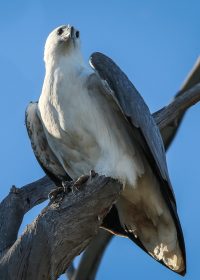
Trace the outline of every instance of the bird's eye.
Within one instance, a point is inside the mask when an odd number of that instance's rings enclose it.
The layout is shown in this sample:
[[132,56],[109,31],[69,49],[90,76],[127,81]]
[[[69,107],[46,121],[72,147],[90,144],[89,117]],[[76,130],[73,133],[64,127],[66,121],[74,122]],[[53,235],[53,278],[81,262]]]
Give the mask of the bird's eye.
[[59,28],[57,31],[57,35],[61,35],[63,32],[63,28]]
[[79,38],[79,31],[76,31],[75,36],[76,34],[76,38]]

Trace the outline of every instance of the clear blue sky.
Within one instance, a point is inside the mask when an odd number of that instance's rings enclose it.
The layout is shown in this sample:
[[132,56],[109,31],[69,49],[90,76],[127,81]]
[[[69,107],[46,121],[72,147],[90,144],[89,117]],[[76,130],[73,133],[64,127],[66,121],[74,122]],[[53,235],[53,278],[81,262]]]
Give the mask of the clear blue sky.
[[[37,1],[2,1],[0,3],[0,53],[1,107],[0,114],[1,126],[0,149],[1,160],[0,165],[0,200],[7,194],[12,183],[19,186],[35,180],[43,176],[43,172],[34,158],[24,124],[24,111],[29,101],[38,99],[40,94],[44,76],[43,49],[47,35],[54,28],[62,24],[71,23],[81,31],[82,47],[86,60],[93,51],[103,52],[115,60],[126,73],[141,93],[152,111],[156,110],[167,103],[177,91],[193,65],[200,52],[200,2],[195,0],[141,1],[130,0],[90,1],[49,1],[45,0]],[[199,162],[200,154],[200,105],[195,105],[188,113],[176,139],[167,156],[169,169],[177,200],[179,215],[182,223],[186,244],[188,264],[187,280],[199,280],[200,271],[199,258],[200,244],[199,240],[200,222],[199,216],[200,212],[200,166]],[[151,279],[174,280],[180,277],[161,266],[146,255],[129,240],[121,238],[115,238],[107,251],[100,268],[97,280],[124,279]],[[41,208],[40,206],[30,212],[25,218],[23,225],[31,222]]]

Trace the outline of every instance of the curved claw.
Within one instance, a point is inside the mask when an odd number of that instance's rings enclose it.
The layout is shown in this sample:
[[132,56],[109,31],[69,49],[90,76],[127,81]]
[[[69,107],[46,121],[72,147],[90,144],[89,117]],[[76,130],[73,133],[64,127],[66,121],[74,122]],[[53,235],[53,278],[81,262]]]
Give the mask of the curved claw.
[[99,174],[94,171],[95,170],[90,170],[90,177],[93,178],[97,175]]
[[76,189],[80,189],[78,188],[89,180],[87,179],[94,178],[97,174],[94,170],[90,170],[90,174],[88,175],[83,175],[78,178],[73,185]]
[[83,175],[81,176],[75,181],[74,186],[75,187],[78,189],[80,186],[87,182],[90,177],[89,175]]
[[69,194],[67,193],[71,192],[71,182],[67,182],[69,181],[65,182],[63,180],[62,185],[62,187],[57,187],[57,188],[52,190],[49,194],[48,196],[51,202],[56,200],[57,198],[61,198],[61,200],[64,196],[64,194]]

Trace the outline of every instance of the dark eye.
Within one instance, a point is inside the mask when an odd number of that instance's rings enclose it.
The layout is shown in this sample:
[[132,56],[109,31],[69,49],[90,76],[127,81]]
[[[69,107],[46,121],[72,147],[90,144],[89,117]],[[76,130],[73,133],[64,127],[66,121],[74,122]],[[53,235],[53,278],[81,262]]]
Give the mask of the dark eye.
[[76,38],[79,38],[79,31],[76,31],[75,36],[76,34]]
[[57,35],[61,35],[63,32],[63,28],[59,28],[57,31]]

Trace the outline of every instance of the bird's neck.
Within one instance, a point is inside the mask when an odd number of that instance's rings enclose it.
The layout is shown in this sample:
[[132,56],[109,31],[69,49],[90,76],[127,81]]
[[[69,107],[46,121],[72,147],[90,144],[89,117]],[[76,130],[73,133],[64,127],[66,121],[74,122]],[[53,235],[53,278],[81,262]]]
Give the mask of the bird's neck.
[[76,85],[77,83],[81,83],[85,81],[86,77],[90,75],[93,71],[90,67],[85,64],[81,53],[75,52],[73,54],[65,56],[58,56],[60,57],[51,56],[49,60],[46,63],[46,73],[44,82],[43,87],[43,92],[47,93],[46,88],[48,88],[52,90],[48,91],[52,94],[56,93],[54,92],[56,91],[51,89],[56,89],[57,85],[69,84],[67,83]]
[[53,73],[58,70],[62,71],[65,73],[63,74],[78,75],[76,74],[82,70],[82,69],[86,67],[85,63],[84,62],[83,57],[80,51],[78,50],[74,51],[69,54],[65,55],[53,55],[49,56],[47,61],[45,65],[46,67],[46,75],[52,74]]

